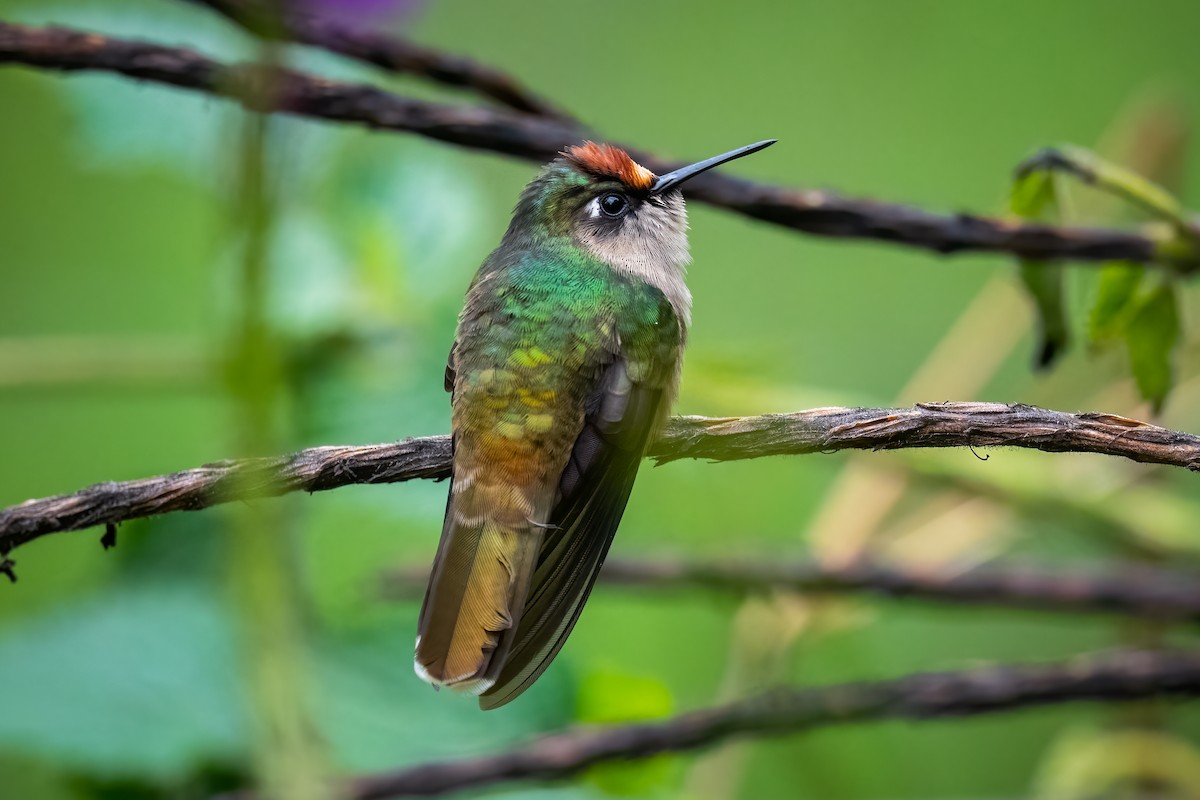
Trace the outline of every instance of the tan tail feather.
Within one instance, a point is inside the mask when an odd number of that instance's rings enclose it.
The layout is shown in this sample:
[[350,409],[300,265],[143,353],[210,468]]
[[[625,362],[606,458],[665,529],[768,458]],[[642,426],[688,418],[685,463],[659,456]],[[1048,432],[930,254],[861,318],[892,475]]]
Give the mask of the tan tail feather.
[[462,520],[451,505],[421,618],[414,665],[419,676],[429,682],[479,694],[491,686],[528,593],[528,587],[542,539],[541,530],[531,525],[507,525],[489,518]]

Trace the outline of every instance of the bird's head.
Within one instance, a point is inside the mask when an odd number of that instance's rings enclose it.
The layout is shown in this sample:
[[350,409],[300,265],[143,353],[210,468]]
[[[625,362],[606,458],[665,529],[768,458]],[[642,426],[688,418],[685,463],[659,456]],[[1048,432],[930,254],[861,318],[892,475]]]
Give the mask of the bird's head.
[[775,143],[768,139],[658,176],[635,161],[618,146],[588,142],[568,148],[542,170],[520,196],[509,236],[538,235],[569,238],[574,244],[617,269],[643,276],[662,270],[682,270],[688,261],[687,218],[681,187],[685,181],[723,163],[748,155]]

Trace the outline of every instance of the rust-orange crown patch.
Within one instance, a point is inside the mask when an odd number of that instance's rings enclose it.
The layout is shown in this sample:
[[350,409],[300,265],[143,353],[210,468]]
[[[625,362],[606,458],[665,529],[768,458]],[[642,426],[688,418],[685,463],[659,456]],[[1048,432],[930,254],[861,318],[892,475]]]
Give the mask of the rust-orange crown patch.
[[561,154],[578,168],[596,176],[617,179],[631,188],[644,191],[650,188],[656,176],[649,170],[637,163],[623,149],[607,144],[598,144],[591,141],[587,141],[582,144],[569,148]]

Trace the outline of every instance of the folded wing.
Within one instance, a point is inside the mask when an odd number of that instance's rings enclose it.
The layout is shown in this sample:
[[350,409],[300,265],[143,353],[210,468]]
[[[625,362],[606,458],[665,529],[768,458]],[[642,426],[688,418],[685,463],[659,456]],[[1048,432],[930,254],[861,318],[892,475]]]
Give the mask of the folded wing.
[[492,709],[508,703],[529,687],[547,668],[564,643],[577,620],[605,558],[629,498],[636,473],[651,434],[662,417],[666,387],[660,382],[634,382],[628,360],[619,358],[608,367],[586,405],[585,421],[559,483],[557,500],[550,515],[525,605],[504,664],[492,685],[480,697],[481,708]]

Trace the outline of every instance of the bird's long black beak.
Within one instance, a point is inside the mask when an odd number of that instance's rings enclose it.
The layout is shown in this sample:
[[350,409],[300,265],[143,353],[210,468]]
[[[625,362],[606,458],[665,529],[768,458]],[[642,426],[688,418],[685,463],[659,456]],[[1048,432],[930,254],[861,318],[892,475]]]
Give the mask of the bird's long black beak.
[[722,164],[762,150],[776,143],[777,139],[769,139],[741,147],[723,154],[700,161],[657,177],[650,189],[650,195],[660,194],[673,188],[693,177]]

